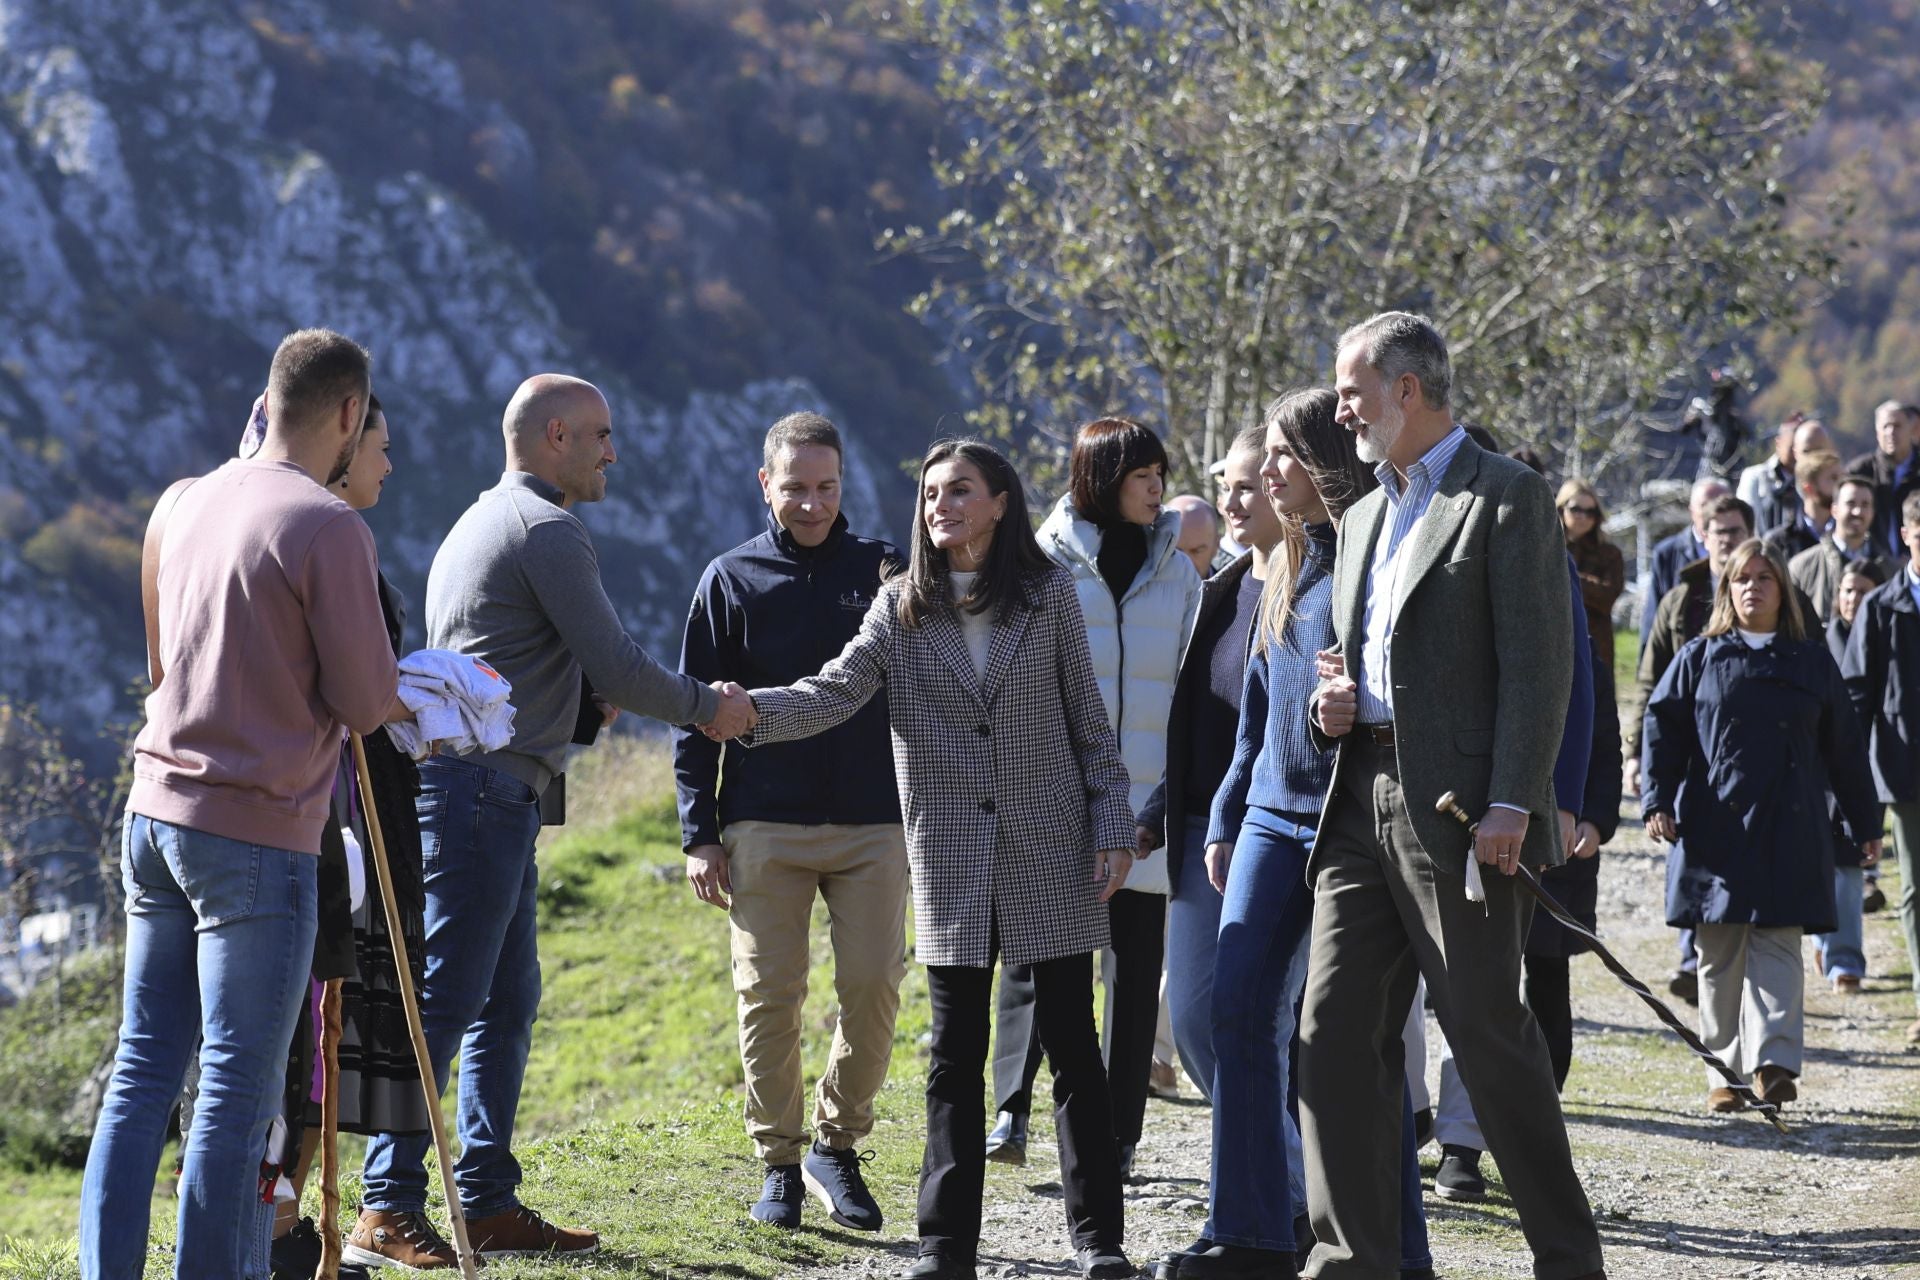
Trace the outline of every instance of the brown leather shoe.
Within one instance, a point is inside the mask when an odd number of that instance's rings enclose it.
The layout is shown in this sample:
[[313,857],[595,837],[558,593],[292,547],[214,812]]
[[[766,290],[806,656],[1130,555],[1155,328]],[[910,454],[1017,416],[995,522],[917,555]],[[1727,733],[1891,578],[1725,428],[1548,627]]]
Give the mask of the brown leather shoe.
[[1730,1087],[1720,1086],[1710,1090],[1708,1097],[1708,1111],[1716,1113],[1732,1113],[1744,1109],[1745,1103],[1742,1097]]
[[1759,1066],[1756,1076],[1757,1091],[1763,1100],[1777,1106],[1795,1100],[1798,1095],[1794,1074],[1781,1067],[1770,1065]]
[[403,1212],[363,1209],[342,1250],[342,1260],[371,1268],[394,1266],[411,1270],[454,1269],[458,1267],[458,1256],[453,1246],[439,1235],[424,1213]]
[[1856,975],[1843,973],[1835,976],[1832,981],[1833,988],[1838,994],[1857,994],[1861,991],[1862,979]]
[[557,1253],[582,1253],[598,1250],[599,1241],[596,1233],[586,1229],[558,1227],[547,1221],[536,1211],[524,1206],[516,1206],[501,1213],[470,1221],[467,1226],[468,1237],[477,1253],[484,1257],[536,1256]]

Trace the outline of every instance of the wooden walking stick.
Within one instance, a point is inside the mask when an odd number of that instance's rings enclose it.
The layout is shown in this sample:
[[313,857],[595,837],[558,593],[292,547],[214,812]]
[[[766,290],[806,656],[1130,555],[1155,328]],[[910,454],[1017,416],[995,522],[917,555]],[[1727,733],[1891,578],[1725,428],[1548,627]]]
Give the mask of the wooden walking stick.
[[[1516,859],[1515,873],[1540,906],[1565,927],[1589,942],[1607,969],[1653,1010],[1654,1014],[1722,1078],[1749,1109],[1760,1111],[1780,1134],[1790,1134],[1777,1105],[1763,1100],[1686,1025],[1678,1016],[1612,954],[1596,934],[1578,921],[1545,889],[1535,874]],[[1474,834],[1478,825],[1457,803],[1453,792],[1448,791],[1434,804],[1437,811],[1453,817]],[[1477,865],[1469,851],[1469,867]]]
[[372,793],[372,783],[362,735],[352,733],[352,744],[373,861],[391,937],[401,997],[427,1105],[434,1146],[438,1157],[455,1249],[464,1279],[477,1280],[477,1269],[458,1195],[438,1088],[434,1079],[425,1038],[383,836]]
[[322,1002],[322,1033],[323,1075],[321,1169],[321,1258],[314,1280],[337,1280],[342,1251],[338,1226],[339,1204],[338,1120],[339,1112],[339,1069],[338,1052],[342,1031],[342,979],[331,979],[324,984]]

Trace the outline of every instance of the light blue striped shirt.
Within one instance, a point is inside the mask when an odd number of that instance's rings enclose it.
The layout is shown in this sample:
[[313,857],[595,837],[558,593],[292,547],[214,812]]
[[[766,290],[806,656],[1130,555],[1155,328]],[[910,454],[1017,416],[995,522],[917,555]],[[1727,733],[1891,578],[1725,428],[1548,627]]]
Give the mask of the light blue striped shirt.
[[1357,720],[1362,723],[1390,723],[1393,719],[1391,663],[1400,549],[1429,507],[1440,482],[1461,446],[1469,440],[1465,431],[1457,425],[1408,468],[1404,490],[1391,464],[1383,461],[1375,470],[1385,492],[1388,507],[1383,527],[1373,549],[1367,584],[1359,672],[1353,676],[1358,687]]

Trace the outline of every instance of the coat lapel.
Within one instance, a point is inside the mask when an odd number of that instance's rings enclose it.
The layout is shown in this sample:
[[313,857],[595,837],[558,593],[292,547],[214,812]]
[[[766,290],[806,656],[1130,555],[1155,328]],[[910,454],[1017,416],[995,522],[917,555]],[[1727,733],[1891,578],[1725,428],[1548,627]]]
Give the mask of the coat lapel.
[[1451,546],[1474,497],[1467,489],[1477,474],[1482,450],[1469,439],[1460,445],[1425,512],[1417,521],[1400,552],[1403,561],[1397,570],[1394,598],[1395,617],[1426,574],[1438,564]]
[[1377,490],[1348,511],[1339,531],[1339,556],[1344,563],[1336,574],[1337,597],[1335,619],[1336,639],[1357,663],[1357,647],[1363,633],[1367,577],[1374,547],[1383,530],[1387,508],[1384,493]]
[[921,628],[933,650],[952,672],[960,686],[985,705],[986,699],[982,696],[978,677],[955,611],[948,602],[942,601],[940,607],[930,610],[922,622]]
[[1015,658],[1029,628],[1033,614],[1033,609],[1017,601],[1009,603],[996,620],[992,633],[985,675],[979,686],[979,697],[984,706],[991,706],[1005,682],[1013,666]]

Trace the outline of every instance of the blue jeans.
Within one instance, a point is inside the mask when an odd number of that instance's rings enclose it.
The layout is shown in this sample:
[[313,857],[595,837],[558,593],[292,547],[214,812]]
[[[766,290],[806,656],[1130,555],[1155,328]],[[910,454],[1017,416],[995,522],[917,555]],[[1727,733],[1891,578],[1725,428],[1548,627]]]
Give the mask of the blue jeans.
[[123,1019],[114,1070],[94,1133],[83,1181],[80,1218],[80,1267],[85,1280],[139,1280],[145,1264],[151,1200],[168,1120],[196,1042],[201,1051],[201,1097],[183,1153],[175,1265],[176,1276],[262,1278],[267,1275],[271,1209],[261,1201],[260,1175],[269,1129],[282,1104],[288,1051],[311,965],[316,922],[317,856],[249,844],[128,813],[124,829],[122,862],[127,918]]
[[[508,775],[453,757],[435,756],[422,763],[417,810],[421,827],[425,886],[426,964],[420,999],[422,1025],[436,1081],[444,1092],[455,1050],[461,1063],[457,1125],[462,1152],[454,1167],[462,1209],[472,1219],[513,1209],[522,1172],[511,1151],[514,1123],[542,985],[537,953],[535,840],[540,826],[537,796],[531,788]],[[363,1175],[363,1205],[368,1209],[423,1212],[428,1198],[425,1165],[431,1137],[380,1135],[368,1142]]]
[[[1302,1151],[1290,1086],[1290,1049],[1298,1030],[1299,1003],[1305,982],[1313,896],[1304,874],[1314,830],[1273,811],[1250,807],[1230,867],[1222,909],[1213,985],[1212,1038],[1216,1055],[1210,1216],[1202,1234],[1216,1243],[1287,1252],[1297,1248],[1293,1223],[1304,1203]],[[1416,1154],[1411,1094],[1403,1085],[1402,1267],[1410,1269],[1431,1265]]]
[[1168,905],[1165,994],[1175,1046],[1186,1073],[1207,1099],[1212,1101],[1215,1066],[1211,1009],[1216,950],[1223,900],[1208,880],[1204,854],[1208,819],[1189,815],[1184,822],[1185,843],[1182,865]]
[[1842,974],[1865,977],[1863,905],[1864,881],[1862,868],[1858,866],[1840,866],[1835,868],[1836,930],[1816,937],[1817,953],[1820,957],[1823,976],[1831,978]]

